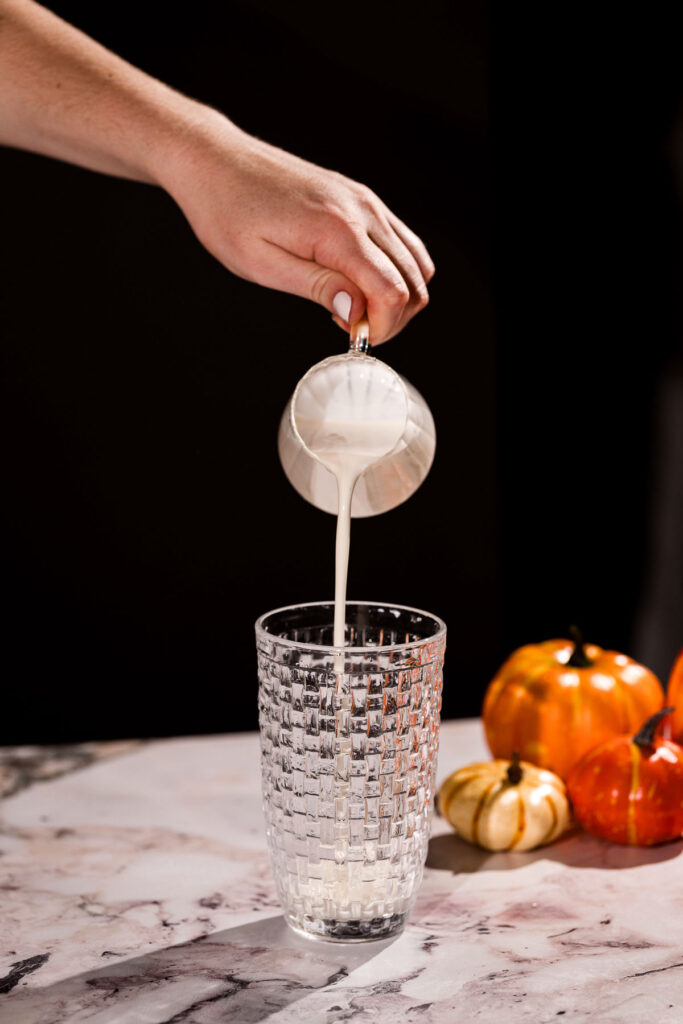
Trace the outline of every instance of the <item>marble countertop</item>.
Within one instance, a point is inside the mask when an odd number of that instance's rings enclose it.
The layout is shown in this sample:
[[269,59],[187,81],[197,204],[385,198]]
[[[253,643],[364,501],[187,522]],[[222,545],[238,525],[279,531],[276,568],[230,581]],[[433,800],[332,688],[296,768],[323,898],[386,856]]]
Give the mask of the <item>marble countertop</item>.
[[[0,751],[0,781],[4,790],[0,843],[0,1023],[5,1024],[188,1024],[323,1022],[446,1024],[475,1021],[538,1024],[551,1021],[671,1024],[683,1023],[683,842],[647,849],[614,847],[577,832],[532,853],[488,854],[462,842],[436,817],[425,878],[408,927],[397,939],[351,945],[315,942],[293,935],[283,921],[270,872],[261,810],[258,737],[252,733],[143,742],[89,744],[71,748],[16,748]],[[478,720],[442,724],[439,781],[456,768],[486,755]]]

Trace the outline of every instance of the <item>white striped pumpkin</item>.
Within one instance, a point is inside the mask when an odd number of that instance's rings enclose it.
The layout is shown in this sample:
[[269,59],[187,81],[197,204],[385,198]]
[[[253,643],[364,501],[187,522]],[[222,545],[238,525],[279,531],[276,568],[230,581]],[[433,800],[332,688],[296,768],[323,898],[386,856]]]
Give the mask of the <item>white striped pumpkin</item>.
[[515,758],[511,761],[501,759],[469,765],[451,774],[441,785],[437,797],[438,812],[452,825],[463,839],[489,850],[528,850],[550,843],[565,831],[571,823],[571,812],[564,782],[556,774]]

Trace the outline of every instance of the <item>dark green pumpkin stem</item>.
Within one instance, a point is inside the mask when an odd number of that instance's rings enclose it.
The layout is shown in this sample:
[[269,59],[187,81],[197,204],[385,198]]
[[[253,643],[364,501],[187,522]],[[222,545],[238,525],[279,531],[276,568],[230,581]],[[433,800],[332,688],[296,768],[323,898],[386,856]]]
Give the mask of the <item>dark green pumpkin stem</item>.
[[519,754],[516,750],[513,754],[511,762],[507,770],[507,774],[508,780],[511,785],[516,785],[520,783],[523,775],[523,771],[520,764]]
[[675,710],[672,705],[661,710],[648,719],[638,732],[633,738],[633,742],[640,747],[652,746],[654,743],[656,729],[660,721]]
[[591,667],[593,663],[587,656],[585,652],[583,639],[580,629],[575,625],[571,625],[569,631],[575,646],[571,656],[567,664],[571,667],[584,668]]

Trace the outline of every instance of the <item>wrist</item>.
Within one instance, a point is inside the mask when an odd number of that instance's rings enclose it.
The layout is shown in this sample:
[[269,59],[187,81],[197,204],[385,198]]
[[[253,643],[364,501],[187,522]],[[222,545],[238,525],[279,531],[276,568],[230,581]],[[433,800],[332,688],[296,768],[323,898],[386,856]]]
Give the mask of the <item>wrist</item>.
[[161,128],[156,131],[149,147],[146,171],[152,181],[164,189],[177,200],[184,189],[185,182],[190,181],[202,174],[202,169],[208,156],[219,148],[224,163],[231,153],[235,155],[247,146],[250,137],[235,125],[224,115],[209,106],[182,96],[174,95],[173,100],[164,113]]

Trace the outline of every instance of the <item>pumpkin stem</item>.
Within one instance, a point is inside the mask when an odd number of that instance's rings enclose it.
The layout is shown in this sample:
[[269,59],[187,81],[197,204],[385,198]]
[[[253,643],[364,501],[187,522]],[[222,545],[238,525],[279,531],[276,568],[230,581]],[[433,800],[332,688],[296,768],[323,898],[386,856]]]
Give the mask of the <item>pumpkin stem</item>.
[[508,780],[511,785],[518,785],[522,779],[523,771],[520,764],[519,754],[516,750],[513,754],[511,762],[507,770],[507,774]]
[[588,657],[585,652],[583,639],[580,629],[575,625],[571,625],[569,631],[575,646],[571,656],[567,664],[571,667],[584,668],[591,667],[593,663]]
[[633,738],[632,742],[641,747],[651,746],[654,744],[655,732],[660,721],[675,710],[672,705],[661,710],[648,719],[638,732]]

